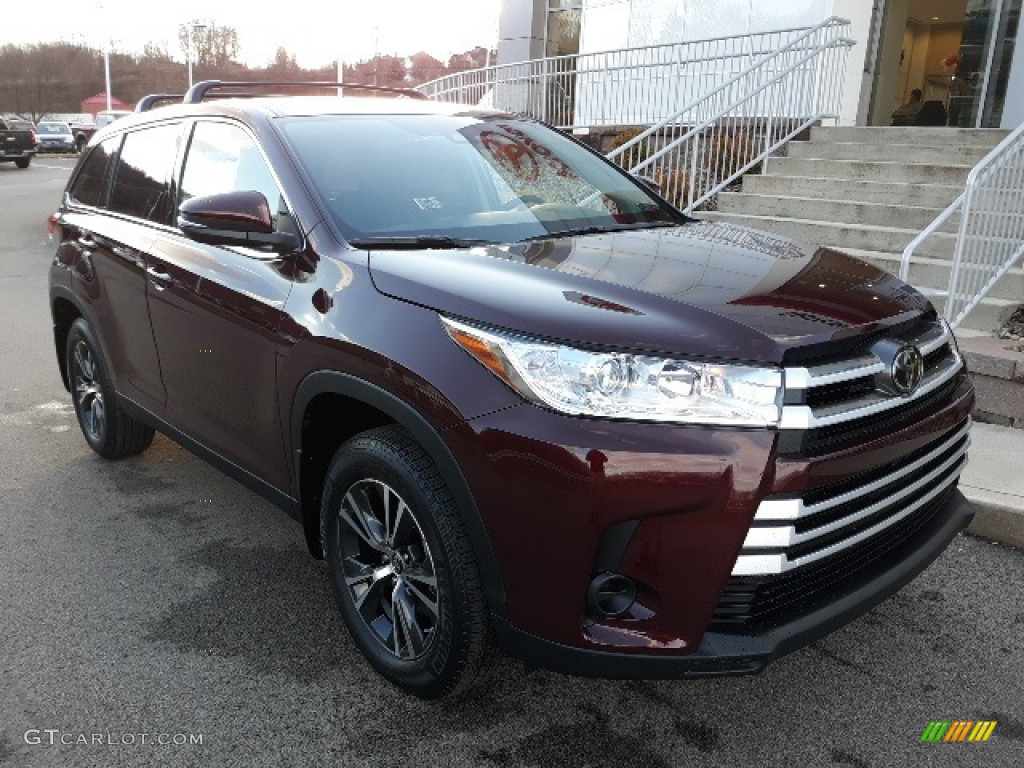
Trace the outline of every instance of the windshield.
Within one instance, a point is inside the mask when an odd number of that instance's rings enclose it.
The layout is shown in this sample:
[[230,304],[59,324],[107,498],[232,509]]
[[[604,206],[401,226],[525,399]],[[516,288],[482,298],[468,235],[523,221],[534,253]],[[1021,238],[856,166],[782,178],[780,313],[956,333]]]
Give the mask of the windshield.
[[71,130],[67,124],[57,123],[40,123],[37,127],[37,133],[46,134],[70,134]]
[[337,115],[283,119],[283,131],[338,226],[350,241],[404,242],[433,240],[443,248],[445,238],[460,241],[511,242],[568,234],[676,225],[685,220],[682,215],[655,199],[643,186],[561,134],[538,123],[506,116],[436,115]]

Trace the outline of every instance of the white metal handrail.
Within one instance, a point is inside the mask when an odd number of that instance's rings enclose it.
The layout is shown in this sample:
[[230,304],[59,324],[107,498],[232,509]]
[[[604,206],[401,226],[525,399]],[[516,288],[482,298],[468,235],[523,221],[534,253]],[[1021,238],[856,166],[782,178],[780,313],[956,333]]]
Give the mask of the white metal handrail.
[[645,130],[607,156],[633,172],[650,174],[659,182],[664,195],[688,213],[711,201],[715,195],[808,127],[825,120],[838,120],[845,72],[844,61],[853,42],[847,35],[851,23],[835,16],[801,34],[782,47],[757,59],[747,68]]
[[803,39],[817,27],[801,27],[761,33],[712,38],[661,45],[562,56],[494,66],[449,75],[416,87],[433,100],[478,104],[528,115],[566,130],[619,126],[650,125],[677,111],[679,106],[697,99],[764,58],[799,39]]
[[948,286],[945,291],[933,291],[933,295],[945,297],[943,313],[954,328],[958,327],[972,310],[980,303],[1002,277],[1024,258],[1024,123],[1008,136],[972,169],[967,179],[964,192],[906,247],[901,258],[900,279],[909,281],[912,258],[918,247],[959,212],[960,218]]

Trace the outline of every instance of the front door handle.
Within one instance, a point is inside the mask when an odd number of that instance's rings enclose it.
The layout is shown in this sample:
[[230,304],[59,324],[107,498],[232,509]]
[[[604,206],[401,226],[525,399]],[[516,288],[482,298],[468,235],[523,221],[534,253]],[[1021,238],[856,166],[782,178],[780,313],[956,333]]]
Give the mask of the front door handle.
[[158,290],[165,290],[172,281],[171,275],[160,266],[150,266],[145,270],[150,279],[150,283]]

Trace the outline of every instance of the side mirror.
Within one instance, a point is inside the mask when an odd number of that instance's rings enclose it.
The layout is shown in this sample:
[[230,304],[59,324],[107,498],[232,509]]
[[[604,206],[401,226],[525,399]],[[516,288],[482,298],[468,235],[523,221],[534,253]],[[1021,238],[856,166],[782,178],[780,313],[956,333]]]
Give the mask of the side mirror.
[[184,234],[191,239],[213,245],[232,245],[256,248],[268,248],[280,252],[292,251],[299,247],[300,239],[295,233],[275,231],[268,203],[263,194],[253,190],[192,197],[180,206],[177,224]]

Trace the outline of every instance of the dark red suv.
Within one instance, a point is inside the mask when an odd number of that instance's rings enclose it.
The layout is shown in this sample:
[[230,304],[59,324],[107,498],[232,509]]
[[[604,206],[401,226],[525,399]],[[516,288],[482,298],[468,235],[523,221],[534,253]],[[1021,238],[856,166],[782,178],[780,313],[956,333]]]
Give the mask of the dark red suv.
[[59,244],[49,279],[57,357],[87,442],[104,458],[142,452],[158,429],[274,502],[301,522],[312,555],[325,558],[337,601],[355,643],[382,675],[417,696],[434,697],[460,690],[482,669],[496,641],[532,666],[603,677],[681,677],[750,672],[858,616],[913,578],[966,526],[972,513],[955,487],[966,458],[972,391],[950,329],[921,295],[886,272],[831,250],[808,248],[763,232],[689,219],[604,158],[544,124],[503,113],[405,98],[291,97],[209,99],[223,84],[203,83],[178,104],[123,119],[95,135],[70,181],[57,218]]

